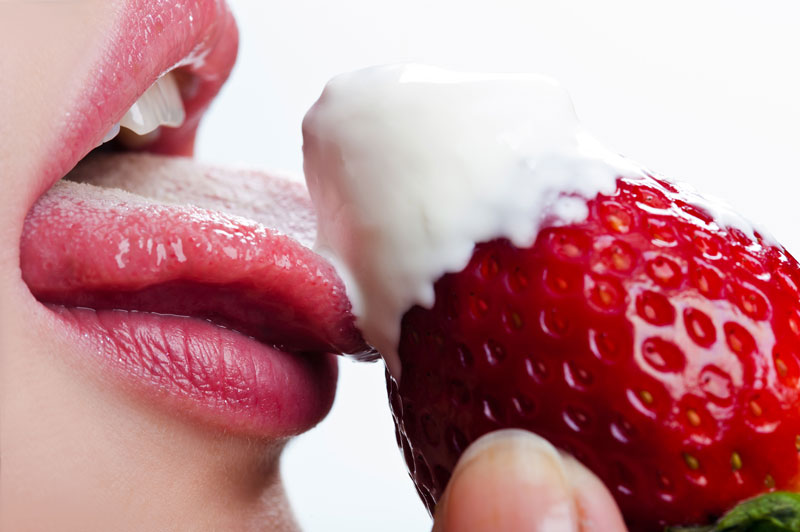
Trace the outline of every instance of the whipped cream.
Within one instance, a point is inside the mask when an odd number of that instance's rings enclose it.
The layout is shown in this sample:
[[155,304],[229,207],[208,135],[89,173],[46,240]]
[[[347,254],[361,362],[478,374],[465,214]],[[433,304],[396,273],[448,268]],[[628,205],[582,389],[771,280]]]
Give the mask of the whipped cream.
[[359,326],[368,342],[381,352],[393,377],[400,379],[401,365],[397,354],[401,317],[415,304],[430,308],[434,302],[434,282],[446,273],[460,271],[468,264],[475,244],[504,236],[519,246],[531,246],[545,218],[563,224],[584,221],[589,214],[584,199],[615,192],[617,177],[636,177],[644,174],[638,167],[601,147],[578,123],[569,94],[550,79],[536,75],[460,73],[414,64],[371,68],[334,77],[305,118],[303,125],[306,180],[318,214],[317,250],[333,262],[345,282]]

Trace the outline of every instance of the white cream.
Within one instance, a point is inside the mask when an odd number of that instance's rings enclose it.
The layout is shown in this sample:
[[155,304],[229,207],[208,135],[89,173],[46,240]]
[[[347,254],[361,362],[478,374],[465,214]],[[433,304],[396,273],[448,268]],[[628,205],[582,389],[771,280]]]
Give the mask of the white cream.
[[587,199],[601,193],[614,193],[617,176],[642,176],[637,167],[601,147],[579,125],[568,93],[551,80],[536,75],[458,73],[421,65],[400,65],[371,68],[334,77],[303,122],[306,179],[318,214],[317,249],[334,263],[345,282],[360,327],[368,341],[382,353],[392,374],[399,379],[401,371],[397,350],[401,316],[415,304],[430,308],[434,302],[433,283],[444,274],[464,269],[476,243],[504,236],[520,247],[532,245],[544,216],[554,216],[563,223],[584,221],[588,213],[584,201],[560,195],[565,191]]

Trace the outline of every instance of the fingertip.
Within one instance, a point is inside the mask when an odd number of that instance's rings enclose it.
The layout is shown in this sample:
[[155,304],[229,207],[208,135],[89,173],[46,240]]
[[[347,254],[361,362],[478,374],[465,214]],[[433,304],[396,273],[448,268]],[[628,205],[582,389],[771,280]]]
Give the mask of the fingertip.
[[484,532],[501,530],[549,532],[570,532],[578,530],[578,518],[567,474],[560,455],[548,441],[527,431],[512,429],[492,433],[477,440],[464,453],[456,468],[443,498],[437,507],[434,532]]
[[620,512],[613,497],[601,480],[574,458],[570,456],[562,456],[562,462],[571,486],[580,522],[581,532],[623,532],[627,530]]

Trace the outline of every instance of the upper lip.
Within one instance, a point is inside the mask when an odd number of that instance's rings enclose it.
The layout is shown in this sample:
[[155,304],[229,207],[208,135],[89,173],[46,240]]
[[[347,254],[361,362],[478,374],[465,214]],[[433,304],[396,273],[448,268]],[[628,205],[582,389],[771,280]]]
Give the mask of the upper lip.
[[99,143],[105,133],[155,80],[168,71],[179,69],[190,75],[181,88],[187,118],[180,128],[164,130],[158,143],[147,149],[164,153],[190,155],[193,149],[194,136],[202,114],[227,78],[234,64],[238,46],[238,31],[232,14],[223,0],[199,0],[187,2],[161,2],[157,0],[141,0],[127,3],[116,27],[107,35],[108,48],[100,64],[94,68],[95,75],[82,89],[66,122],[62,126],[58,149],[51,151],[48,158],[42,159],[39,174],[43,177],[36,197],[49,188],[93,148]]

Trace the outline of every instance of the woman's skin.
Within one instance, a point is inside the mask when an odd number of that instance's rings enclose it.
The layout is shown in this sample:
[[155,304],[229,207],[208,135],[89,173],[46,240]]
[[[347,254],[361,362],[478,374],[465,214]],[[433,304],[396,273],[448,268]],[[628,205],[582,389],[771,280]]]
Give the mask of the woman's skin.
[[[21,277],[19,253],[23,222],[34,201],[49,186],[42,168],[57,129],[51,126],[62,119],[74,101],[79,81],[87,77],[103,53],[102,32],[122,16],[123,0],[43,1],[0,2],[0,311],[0,404],[2,465],[0,481],[0,529],[78,531],[101,530],[293,530],[297,528],[281,484],[278,465],[285,439],[241,437],[124,393],[91,364],[92,358],[48,328],[43,307],[32,297]],[[556,532],[576,530],[614,532],[625,528],[609,494],[589,472],[530,433],[507,431],[480,440],[466,452],[438,509],[434,527],[436,531],[533,530]]]

